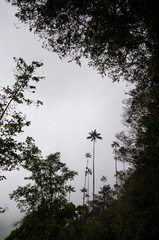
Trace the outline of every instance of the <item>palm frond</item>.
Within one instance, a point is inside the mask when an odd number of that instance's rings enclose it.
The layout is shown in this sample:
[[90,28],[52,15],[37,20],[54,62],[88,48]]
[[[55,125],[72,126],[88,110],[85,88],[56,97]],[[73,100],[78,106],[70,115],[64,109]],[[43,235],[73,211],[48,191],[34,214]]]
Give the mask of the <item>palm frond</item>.
[[91,139],[91,141],[96,141],[98,139],[102,140],[102,137],[100,135],[102,134],[98,133],[97,134],[96,128],[95,130],[88,133],[90,135],[86,138],[89,139]]

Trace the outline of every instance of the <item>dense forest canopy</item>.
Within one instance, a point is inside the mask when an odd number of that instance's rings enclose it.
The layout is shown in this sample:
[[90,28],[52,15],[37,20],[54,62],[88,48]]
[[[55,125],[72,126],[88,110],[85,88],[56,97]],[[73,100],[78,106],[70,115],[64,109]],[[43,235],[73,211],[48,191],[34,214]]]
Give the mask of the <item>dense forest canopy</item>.
[[33,31],[41,37],[45,46],[56,53],[61,57],[69,56],[70,59],[79,62],[82,56],[89,59],[89,64],[97,68],[100,73],[106,73],[111,68],[115,79],[122,74],[129,76],[128,81],[135,81],[136,73],[140,74],[140,80],[145,78],[145,74],[149,71],[149,75],[153,75],[154,70],[158,73],[157,67],[159,34],[158,33],[159,22],[158,15],[159,6],[157,2],[148,0],[143,1],[137,0],[133,1],[129,0],[118,1],[114,0],[76,1],[53,1],[49,0],[45,1],[41,0],[36,1],[24,0],[26,1],[10,0],[7,1],[18,7],[17,16],[23,23],[28,24],[31,31]]
[[[159,192],[158,188],[159,182],[159,96],[159,14],[159,2],[150,0],[92,0],[85,1],[57,0],[53,1],[49,0],[6,0],[18,8],[16,15],[22,23],[27,24],[30,30],[39,36],[43,42],[43,46],[49,50],[57,53],[61,58],[66,57],[71,61],[75,61],[80,65],[80,60],[84,57],[88,59],[89,65],[93,67],[104,76],[108,72],[114,81],[119,81],[121,77],[133,85],[133,89],[127,93],[129,97],[125,101],[124,117],[123,119],[124,123],[127,127],[127,131],[123,132],[117,133],[116,140],[112,145],[114,149],[115,159],[117,161],[127,162],[131,163],[132,168],[126,171],[116,172],[117,182],[112,190],[109,185],[104,184],[97,195],[86,205],[76,207],[65,202],[59,204],[57,208],[60,211],[56,214],[55,207],[58,203],[55,198],[45,209],[46,218],[51,219],[42,226],[40,224],[42,208],[44,213],[43,202],[42,200],[37,209],[28,214],[23,220],[19,228],[13,232],[7,239],[28,239],[28,232],[32,232],[32,239],[81,239],[85,240],[89,239],[132,240],[143,240],[157,239],[159,235],[158,225],[159,227]],[[61,213],[65,224],[61,225],[59,219]],[[19,197],[16,191],[12,195],[19,202]],[[36,218],[38,224],[35,228],[31,227]],[[39,229],[43,229],[45,235],[38,233]]]

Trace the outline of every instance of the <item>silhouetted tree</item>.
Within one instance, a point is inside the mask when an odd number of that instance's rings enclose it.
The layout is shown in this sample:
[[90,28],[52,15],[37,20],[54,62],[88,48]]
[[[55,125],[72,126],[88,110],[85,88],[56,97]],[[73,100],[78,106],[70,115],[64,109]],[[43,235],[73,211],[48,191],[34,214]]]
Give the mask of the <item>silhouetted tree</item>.
[[95,189],[95,144],[97,140],[98,139],[102,140],[102,137],[100,135],[102,134],[98,133],[97,133],[96,129],[93,131],[89,132],[89,137],[88,135],[87,139],[91,139],[91,140],[93,143],[93,197],[94,199]]
[[[31,172],[31,176],[24,178],[32,182],[22,187],[20,186],[10,194],[10,198],[15,200],[18,204],[17,205],[21,212],[25,212],[28,217],[30,216],[31,218],[30,236],[37,239],[49,239],[48,236],[51,236],[51,232],[59,231],[58,224],[54,227],[54,222],[56,223],[57,219],[60,219],[60,210],[65,207],[66,203],[67,185],[66,186],[67,181],[73,180],[77,172],[69,170],[65,163],[60,162],[60,156],[60,153],[51,154],[45,159],[37,157],[37,159],[26,163],[25,168]],[[31,235],[34,234],[34,236]]]
[[56,53],[61,57],[69,56],[71,60],[79,62],[82,57],[88,58],[89,64],[98,69],[99,72],[105,74],[109,70],[113,76],[114,80],[119,80],[122,73],[127,81],[133,82],[147,79],[147,72],[152,76],[154,71],[158,74],[157,65],[159,61],[158,53],[159,45],[159,35],[158,31],[159,27],[158,15],[159,9],[159,5],[156,1],[153,5],[150,0],[119,1],[109,0],[106,3],[104,0],[75,2],[76,1],[54,0],[53,2],[50,0],[45,1],[41,0],[37,1],[27,0],[6,0],[17,7],[17,12],[16,16],[24,23],[29,25],[29,29],[42,38],[45,47]]
[[[36,76],[35,73],[35,69],[40,67],[44,64],[37,62],[33,62],[28,66],[22,58],[15,59],[16,64],[15,82],[11,89],[9,86],[1,88],[0,101],[0,146],[1,144],[0,153],[0,168],[6,170],[10,170],[17,167],[20,162],[22,162],[21,155],[25,146],[25,142],[17,142],[16,138],[20,133],[24,131],[24,127],[30,125],[30,121],[26,121],[26,116],[21,112],[17,110],[17,106],[21,104],[25,104],[30,105],[34,103],[34,101],[30,99],[25,96],[25,92],[28,91],[35,92],[35,88],[34,83],[38,82],[42,77]],[[42,103],[39,101],[37,101],[37,106]]]
[[[24,153],[27,149],[29,153],[30,152],[27,158],[31,157],[33,159],[34,154],[33,154],[32,150],[29,146],[28,142],[34,140],[28,137],[25,140],[21,141],[18,140],[18,135],[23,132],[24,132],[24,128],[30,126],[30,121],[28,121],[23,113],[18,110],[19,105],[34,105],[38,106],[43,103],[40,101],[36,101],[32,100],[26,96],[27,92],[35,93],[36,89],[36,83],[40,81],[43,77],[37,76],[35,72],[37,68],[41,67],[43,64],[34,60],[29,66],[22,58],[14,58],[16,65],[14,77],[15,77],[15,82],[12,87],[7,86],[1,88],[0,99],[0,169],[6,171],[19,168],[20,165],[25,161],[24,157]],[[0,180],[5,179],[5,176],[0,176]],[[34,152],[36,148],[34,145]]]

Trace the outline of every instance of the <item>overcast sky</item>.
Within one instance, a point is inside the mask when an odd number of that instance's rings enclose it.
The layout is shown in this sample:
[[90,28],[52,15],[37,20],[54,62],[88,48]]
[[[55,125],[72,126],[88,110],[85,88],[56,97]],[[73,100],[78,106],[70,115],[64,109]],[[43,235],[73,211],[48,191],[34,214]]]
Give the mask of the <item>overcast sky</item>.
[[[100,179],[102,175],[107,176],[109,185],[115,183],[114,172],[114,160],[111,145],[115,138],[115,134],[123,129],[122,122],[122,101],[125,97],[124,91],[127,91],[124,83],[112,83],[111,79],[103,78],[94,70],[88,67],[85,59],[80,67],[74,63],[68,63],[68,59],[60,60],[57,55],[42,48],[42,42],[35,36],[14,17],[15,9],[5,2],[5,0],[0,0],[0,51],[1,55],[0,62],[0,87],[14,82],[13,70],[15,66],[13,57],[22,57],[28,63],[34,60],[43,61],[44,65],[38,72],[39,75],[45,76],[45,80],[42,80],[38,85],[35,97],[45,103],[38,109],[33,107],[29,108],[23,108],[28,118],[33,124],[26,130],[25,134],[31,136],[35,139],[37,145],[42,151],[44,156],[57,152],[61,152],[61,161],[66,163],[70,169],[78,171],[79,174],[71,184],[75,187],[76,193],[71,194],[71,200],[77,204],[82,204],[82,194],[79,190],[83,187],[84,179],[84,172],[86,164],[85,154],[88,152],[92,153],[92,142],[86,139],[89,132],[95,129],[101,134],[103,140],[97,142],[96,147],[95,172],[96,172],[96,194],[101,185]],[[8,201],[8,192],[10,192],[23,182],[24,172],[16,172],[7,174],[9,180],[1,182],[0,188],[1,194],[0,204],[7,202],[11,212],[12,203]],[[89,168],[92,168],[92,161],[90,160]],[[89,187],[92,187],[92,179]],[[122,164],[117,164],[121,168]]]

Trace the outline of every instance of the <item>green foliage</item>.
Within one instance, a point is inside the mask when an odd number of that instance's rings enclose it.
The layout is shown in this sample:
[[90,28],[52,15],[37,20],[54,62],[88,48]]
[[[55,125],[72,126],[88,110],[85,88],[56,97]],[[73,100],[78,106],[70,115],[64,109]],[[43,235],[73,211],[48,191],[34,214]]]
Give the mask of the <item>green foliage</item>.
[[122,194],[116,203],[114,210],[115,210],[115,217],[113,220],[113,226],[119,240],[134,239],[138,240],[145,239],[157,238],[159,234],[158,227],[159,222],[158,221],[158,214],[159,194],[157,190],[157,187],[159,179],[156,174],[157,174],[158,169],[143,169],[142,172],[138,170],[134,172],[134,174],[126,180],[126,182],[123,188]]
[[110,186],[111,185],[103,185],[105,186],[101,187],[99,192],[94,197],[93,201],[90,201],[89,204],[90,209],[96,217],[100,215],[101,213],[102,212],[109,207],[114,198],[114,193]]
[[20,227],[12,231],[10,235],[5,239],[7,240],[11,240],[22,239],[27,240],[32,239],[30,240],[37,239],[45,239],[45,240],[54,238],[55,239],[63,239],[63,235],[66,231],[66,225],[73,220],[71,220],[75,215],[75,207],[72,203],[68,204],[59,200],[55,199],[53,203],[51,209],[51,216],[50,213],[50,209],[45,208],[45,212],[42,211],[42,207],[41,209],[40,206],[38,210],[27,215],[22,219]]
[[[33,62],[28,66],[22,58],[16,59],[15,57],[14,59],[16,63],[15,74],[14,73],[15,78],[15,82],[11,89],[9,86],[1,88],[0,101],[0,147],[1,145],[0,152],[0,168],[3,170],[11,170],[17,167],[22,161],[21,156],[23,152],[26,147],[28,139],[26,142],[18,142],[16,139],[17,136],[24,131],[24,127],[30,126],[30,121],[27,121],[26,116],[16,109],[19,104],[25,104],[30,105],[35,102],[29,98],[27,98],[26,93],[28,91],[34,93],[36,88],[34,84],[38,82],[38,81],[43,78],[35,75],[35,70],[44,64],[37,62]],[[43,104],[39,101],[36,101],[36,105]]]
[[127,80],[135,82],[140,80],[144,81],[146,74],[151,72],[151,76],[154,71],[158,73],[158,48],[159,36],[158,32],[159,24],[159,19],[158,14],[159,6],[158,2],[152,3],[150,0],[142,1],[137,0],[133,1],[129,0],[119,1],[113,0],[101,1],[103,0],[83,1],[75,1],[67,0],[57,1],[46,0],[48,1],[38,0],[39,1],[25,0],[21,1],[17,0],[6,0],[18,8],[16,15],[23,23],[28,24],[30,29],[40,36],[44,42],[44,46],[55,52],[61,57],[69,56],[70,59],[79,62],[82,57],[88,58],[89,64],[97,68],[99,72],[105,74],[107,70],[111,71],[114,80],[118,80],[121,75],[124,75]]
[[11,235],[5,240],[12,239],[51,239],[53,238],[59,240],[63,239],[80,240],[93,240],[97,239],[120,240],[133,239],[140,240],[144,239],[149,240],[152,236],[155,240],[158,235],[158,214],[159,196],[156,190],[159,182],[159,178],[153,177],[157,175],[158,169],[153,170],[149,173],[146,168],[142,173],[137,170],[132,174],[131,171],[125,182],[121,179],[123,183],[120,187],[120,194],[118,194],[118,199],[114,198],[114,190],[108,185],[104,185],[96,196],[93,204],[91,201],[89,207],[85,205],[76,207],[71,203],[68,204],[64,199],[54,199],[50,207],[47,203],[47,198],[45,203],[40,204],[36,210],[31,212],[23,219],[19,228],[11,233]]
[[23,212],[28,212],[38,210],[39,206],[46,205],[48,209],[52,206],[53,202],[56,198],[59,199],[64,200],[67,192],[67,186],[66,184],[68,180],[73,180],[77,172],[69,170],[65,163],[60,162],[60,153],[56,153],[54,154],[50,154],[46,159],[42,159],[42,157],[38,155],[33,159],[27,159],[26,164],[22,166],[24,166],[24,168],[31,172],[31,176],[24,179],[29,180],[32,182],[23,187],[19,186],[12,194],[10,194],[11,199],[13,199],[18,202],[18,208]]
[[19,228],[11,233],[8,239],[16,239],[16,235],[21,239],[51,239],[53,235],[55,239],[60,236],[65,229],[68,224],[72,221],[76,214],[75,210],[76,210],[75,206],[71,203],[67,203],[66,196],[68,188],[66,184],[68,180],[73,180],[77,172],[69,170],[65,163],[60,162],[60,153],[50,154],[45,160],[39,155],[38,151],[35,158],[28,161],[22,166],[27,170],[31,172],[31,176],[24,179],[32,181],[30,183],[22,187],[20,186],[10,194],[11,199],[13,199],[18,203],[17,205],[21,212],[25,212],[26,214],[22,220]]
[[[36,76],[35,70],[44,64],[34,61],[29,65],[21,58],[15,59],[16,65],[14,77],[15,77],[15,82],[11,88],[9,86],[1,88],[0,99],[0,170],[10,171],[13,169],[17,169],[26,159],[25,153],[28,152],[27,159],[33,159],[35,151],[39,151],[33,143],[35,141],[31,138],[27,137],[25,141],[18,141],[17,138],[20,133],[24,132],[24,128],[30,126],[30,121],[27,120],[25,115],[22,112],[18,111],[18,106],[26,104],[26,105],[30,105],[34,104],[38,107],[42,102],[38,100],[36,101],[32,100],[28,98],[26,93],[35,93],[36,87],[36,83],[40,81],[43,77]],[[1,181],[7,178],[1,174],[0,181]],[[5,209],[1,207],[1,213],[5,211]]]

